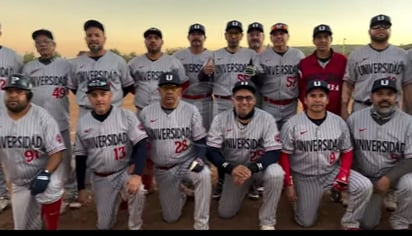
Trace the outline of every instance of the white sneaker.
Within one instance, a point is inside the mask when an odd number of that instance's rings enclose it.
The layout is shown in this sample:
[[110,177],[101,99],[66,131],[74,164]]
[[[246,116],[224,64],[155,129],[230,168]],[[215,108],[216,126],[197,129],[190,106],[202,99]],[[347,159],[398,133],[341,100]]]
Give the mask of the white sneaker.
[[63,200],[61,204],[60,211],[60,215],[64,214],[67,210],[67,208],[69,205],[69,203],[68,202]]
[[7,209],[7,208],[10,204],[11,203],[10,200],[6,197],[0,197],[0,212],[2,212]]
[[275,227],[271,225],[261,225],[261,230],[275,230]]
[[384,197],[383,203],[386,209],[386,210],[391,212],[396,210],[397,208],[397,200],[395,195],[394,192],[390,191],[392,192],[388,192]]

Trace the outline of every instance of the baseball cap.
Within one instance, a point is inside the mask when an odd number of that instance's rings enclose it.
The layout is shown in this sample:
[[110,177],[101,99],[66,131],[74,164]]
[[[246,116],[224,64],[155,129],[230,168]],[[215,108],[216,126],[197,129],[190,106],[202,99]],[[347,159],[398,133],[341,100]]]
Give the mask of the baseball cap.
[[54,40],[54,38],[51,32],[52,31],[50,31],[46,29],[41,29],[34,31],[32,34],[32,39],[34,40],[38,37],[36,36],[43,35],[47,37],[52,40]]
[[205,27],[202,25],[197,23],[192,25],[189,28],[188,34],[190,34],[194,32],[199,32],[203,34],[204,36],[205,34]]
[[314,89],[319,88],[319,89],[323,89],[326,93],[329,93],[328,83],[326,81],[320,80],[312,80],[308,82],[306,90],[306,94],[307,94]]
[[240,30],[240,32],[243,32],[242,23],[236,20],[231,20],[233,21],[229,21],[226,26],[226,31],[225,29],[226,33],[229,29],[235,28]]
[[89,93],[92,91],[97,89],[106,91],[110,91],[110,84],[107,78],[102,77],[98,77],[92,79],[87,82],[87,92],[85,93]]
[[370,27],[372,27],[376,25],[387,25],[392,26],[390,17],[386,15],[381,14],[376,16],[375,16],[371,18],[370,25]]
[[322,33],[328,33],[331,37],[332,33],[330,26],[325,24],[321,24],[319,25],[318,25],[314,28],[313,33],[313,38],[315,38],[317,34]]
[[85,32],[88,28],[92,27],[95,27],[103,31],[104,33],[104,28],[103,24],[96,20],[89,20],[87,21],[86,21],[84,25],[84,28]]
[[15,74],[13,74],[8,77],[6,81],[5,85],[3,89],[6,90],[9,88],[15,88],[24,90],[31,91],[32,87],[32,84],[29,78],[29,77],[19,73]]
[[164,72],[160,77],[158,85],[159,87],[161,86],[170,84],[180,86],[181,84],[181,82],[179,76],[177,74],[170,72]]
[[371,92],[373,93],[374,92],[377,90],[384,88],[388,88],[394,90],[395,92],[399,92],[398,91],[396,84],[396,81],[392,79],[384,78],[380,78],[382,79],[375,80],[373,84]]
[[160,37],[161,39],[162,37],[162,33],[160,29],[153,27],[152,27],[148,29],[144,32],[144,38],[148,37],[149,35],[154,34]]
[[249,24],[248,28],[247,33],[250,33],[250,31],[255,30],[257,30],[263,33],[264,32],[264,28],[262,24],[258,22],[254,22],[254,23]]
[[235,94],[238,90],[242,89],[246,89],[250,91],[254,94],[256,93],[256,87],[254,83],[252,81],[248,80],[249,81],[240,81],[236,82],[232,90],[232,93]]
[[270,34],[271,34],[276,31],[282,31],[286,33],[288,33],[288,25],[284,23],[277,23],[273,25],[272,25]]

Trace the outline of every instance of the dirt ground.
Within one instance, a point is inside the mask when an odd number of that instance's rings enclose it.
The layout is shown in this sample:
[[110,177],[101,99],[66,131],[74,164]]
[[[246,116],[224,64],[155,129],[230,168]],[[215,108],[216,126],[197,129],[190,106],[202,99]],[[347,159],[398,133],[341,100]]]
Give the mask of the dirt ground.
[[[212,200],[210,215],[210,229],[215,230],[254,230],[259,229],[258,216],[258,210],[263,200],[250,200],[246,198],[238,215],[231,219],[221,219],[217,214],[217,200]],[[193,199],[188,198],[188,202],[184,209],[181,219],[177,223],[170,224],[163,222],[161,218],[161,211],[157,191],[147,196],[143,216],[144,223],[143,230],[188,230],[192,229],[193,221],[193,208],[194,204]],[[93,200],[90,204],[75,210],[68,210],[62,215],[59,228],[67,230],[91,230],[96,229],[96,212]],[[342,205],[330,201],[326,194],[319,209],[317,224],[306,230],[329,230],[340,229],[340,219],[345,210]],[[277,214],[277,222],[276,229],[281,230],[298,230],[302,229],[293,220],[292,215],[292,211],[286,199],[282,197],[279,204]],[[9,208],[0,215],[0,229],[13,229],[13,225],[11,209]],[[118,220],[115,229],[120,230],[127,229],[127,219],[128,215],[126,210],[120,210],[118,216]],[[76,127],[77,108],[71,95],[72,127]],[[389,229],[388,219],[389,213],[385,212],[382,219],[382,223],[379,229]],[[133,110],[132,96],[128,96],[125,101],[124,106]],[[215,183],[215,172],[212,168],[212,176]]]

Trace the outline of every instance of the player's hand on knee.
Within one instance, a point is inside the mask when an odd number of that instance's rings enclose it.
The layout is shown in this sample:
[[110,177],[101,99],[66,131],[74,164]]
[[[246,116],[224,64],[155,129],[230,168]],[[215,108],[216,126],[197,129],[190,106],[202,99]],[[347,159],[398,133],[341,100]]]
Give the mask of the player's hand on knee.
[[335,178],[335,181],[333,182],[333,186],[332,188],[337,190],[339,191],[343,191],[347,190],[348,183],[349,173],[348,171],[341,170]]
[[385,194],[389,191],[391,183],[389,178],[386,176],[382,176],[374,185],[375,190],[376,192],[381,194]]
[[129,178],[127,182],[127,192],[130,194],[134,194],[138,192],[140,188],[142,182],[141,180],[141,176],[134,174],[133,175],[129,175]]
[[29,189],[30,189],[32,195],[36,195],[40,193],[43,193],[47,188],[50,181],[50,173],[46,170],[41,170],[35,177],[31,182],[30,185]]
[[201,172],[204,168],[205,164],[203,160],[201,159],[203,158],[196,158],[196,159],[192,161],[188,168],[189,168],[189,170],[197,173]]

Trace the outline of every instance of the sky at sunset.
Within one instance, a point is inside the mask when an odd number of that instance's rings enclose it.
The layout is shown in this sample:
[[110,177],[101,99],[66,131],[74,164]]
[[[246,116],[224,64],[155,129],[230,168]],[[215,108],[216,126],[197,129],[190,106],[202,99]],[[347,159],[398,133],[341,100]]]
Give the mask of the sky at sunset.
[[[213,50],[225,46],[224,31],[226,23],[231,20],[239,20],[243,25],[245,32],[248,24],[256,21],[262,23],[265,27],[265,33],[269,32],[270,26],[278,22],[283,22],[289,25],[289,46],[312,46],[312,33],[313,27],[322,23],[330,25],[333,32],[334,44],[365,44],[369,42],[368,31],[370,18],[378,14],[386,14],[392,18],[392,34],[390,42],[398,45],[412,43],[411,13],[412,1],[408,0],[383,1],[377,0],[348,0],[344,1],[326,0],[307,1],[293,0],[173,0],[119,0],[113,1],[89,0],[1,0],[1,13],[2,35],[0,39],[0,44],[14,49],[21,54],[36,51],[30,35],[35,29],[44,28],[51,30],[57,43],[57,50],[63,57],[73,57],[81,50],[87,50],[84,38],[83,23],[89,19],[95,19],[100,21],[105,25],[107,39],[105,47],[108,49],[115,48],[124,53],[135,52],[139,54],[145,52],[142,33],[151,26],[159,27],[163,31],[164,48],[186,47],[188,43],[186,38],[189,25],[195,23],[202,23],[206,28],[206,47]],[[246,36],[242,41],[242,45],[246,47]],[[266,35],[265,44],[269,43],[269,37]]]

